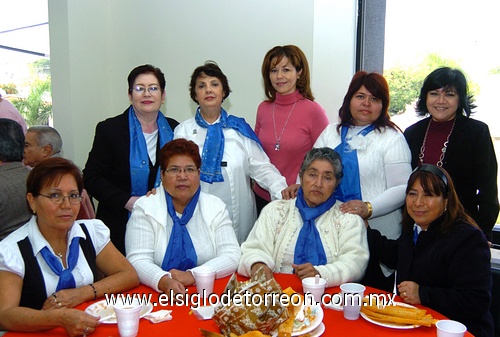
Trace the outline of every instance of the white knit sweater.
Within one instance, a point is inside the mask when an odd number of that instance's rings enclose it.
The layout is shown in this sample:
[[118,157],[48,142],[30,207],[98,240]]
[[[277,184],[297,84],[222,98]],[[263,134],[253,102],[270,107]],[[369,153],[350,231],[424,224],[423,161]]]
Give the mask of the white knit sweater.
[[[239,265],[238,273],[249,277],[252,264],[262,262],[269,266],[274,272],[292,273],[293,254],[298,236],[303,224],[299,211],[295,205],[295,199],[290,200],[280,200],[272,202],[264,208],[248,238],[241,246],[242,254]],[[319,232],[327,258],[327,264],[315,267],[327,282],[327,287],[335,286],[350,281],[356,281],[362,278],[368,262],[369,254],[365,228],[362,219],[356,215],[342,213],[338,206],[342,203],[338,201],[333,207],[316,219],[316,226]]]

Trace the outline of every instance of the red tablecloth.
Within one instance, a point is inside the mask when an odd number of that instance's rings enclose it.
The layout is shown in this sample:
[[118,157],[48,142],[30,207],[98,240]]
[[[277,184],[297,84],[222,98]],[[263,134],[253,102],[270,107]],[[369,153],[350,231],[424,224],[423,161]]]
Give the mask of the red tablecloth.
[[[323,336],[350,337],[367,336],[371,337],[382,336],[408,336],[412,337],[419,336],[436,336],[436,327],[421,327],[407,330],[393,329],[372,324],[361,317],[355,321],[344,320],[342,312],[324,308],[324,322],[326,329]],[[171,306],[163,307],[158,305],[154,307],[153,311],[165,309],[172,310],[173,320],[155,324],[145,319],[141,319],[138,336],[200,336],[199,327],[216,332],[220,331],[213,320],[198,320],[194,315],[190,314],[190,308],[186,306]],[[281,274],[275,274],[275,278],[284,289],[290,286],[296,291],[302,292],[301,282],[295,275]],[[119,337],[118,329],[116,324],[101,324],[89,337]],[[8,332],[5,337],[30,336],[66,336],[62,327],[45,332],[29,333]],[[146,286],[141,285],[128,293],[152,294],[152,303],[158,299],[158,293]],[[214,287],[214,293],[221,294],[226,286],[229,277],[217,280]],[[435,319],[445,319],[443,315],[422,306],[417,306],[426,309]],[[378,294],[383,292],[376,289],[367,287],[365,294]],[[341,292],[339,287],[326,288],[327,293],[333,294]],[[94,302],[88,302],[76,307],[82,310]],[[188,288],[190,294],[197,292],[195,287]],[[402,301],[399,297],[395,301]],[[467,332],[466,336],[473,336]]]

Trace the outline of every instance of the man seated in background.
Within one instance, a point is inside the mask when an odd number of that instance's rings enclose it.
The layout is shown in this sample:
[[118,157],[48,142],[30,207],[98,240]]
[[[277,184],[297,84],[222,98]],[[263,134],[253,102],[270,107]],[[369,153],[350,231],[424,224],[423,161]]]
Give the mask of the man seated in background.
[[46,125],[41,125],[35,126],[29,128],[26,134],[24,153],[24,164],[33,167],[40,162],[51,157],[60,157],[60,153],[62,148],[62,140],[60,135],[56,129]]
[[[26,134],[24,152],[24,164],[33,167],[44,160],[53,157],[60,157],[63,144],[61,136],[57,130],[47,125],[37,125],[29,128]],[[82,198],[80,210],[76,219],[91,219],[95,218],[95,212],[89,196],[85,189],[82,190]]]
[[0,241],[13,231],[28,222],[31,217],[31,212],[29,211],[26,199],[26,180],[30,170],[22,164],[24,144],[24,134],[21,125],[12,119],[0,118]]

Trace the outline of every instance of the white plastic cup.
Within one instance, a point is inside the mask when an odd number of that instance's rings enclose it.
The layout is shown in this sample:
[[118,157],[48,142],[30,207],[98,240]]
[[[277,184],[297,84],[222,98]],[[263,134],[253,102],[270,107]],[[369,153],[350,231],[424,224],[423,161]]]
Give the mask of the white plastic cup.
[[436,323],[437,333],[437,337],[463,337],[467,329],[465,325],[457,321],[451,320],[440,320]]
[[192,270],[195,280],[197,292],[204,297],[208,297],[213,291],[214,283],[216,274],[216,270],[212,267],[208,266],[199,266]]
[[134,300],[131,304],[128,303],[116,304],[114,308],[116,315],[117,322],[119,333],[121,337],[133,337],[137,336],[139,328],[139,323],[142,306],[140,305],[138,300]]
[[362,284],[354,283],[345,283],[340,286],[341,291],[341,295],[343,306],[343,310],[344,318],[350,320],[357,320],[360,315],[360,311],[364,294],[365,288]]
[[[303,290],[304,294],[310,293],[313,297],[315,304],[319,302],[321,305],[322,295],[324,294],[326,286],[326,280],[322,278],[308,277],[303,279],[302,278],[302,282]],[[308,304],[307,297],[305,299],[307,305]],[[316,283],[316,278],[318,281],[318,283]]]

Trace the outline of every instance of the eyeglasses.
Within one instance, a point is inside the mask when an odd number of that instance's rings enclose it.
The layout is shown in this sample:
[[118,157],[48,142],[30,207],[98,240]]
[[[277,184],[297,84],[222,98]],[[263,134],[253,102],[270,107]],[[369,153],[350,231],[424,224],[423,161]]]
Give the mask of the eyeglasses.
[[63,203],[65,198],[69,198],[68,199],[70,203],[75,205],[81,202],[82,197],[78,194],[74,193],[66,196],[61,195],[57,193],[53,193],[49,195],[39,194],[39,195],[47,198],[51,200],[52,203],[57,204],[61,204]]
[[156,85],[149,86],[147,89],[146,87],[137,85],[138,86],[133,87],[130,91],[135,93],[139,95],[143,95],[144,94],[146,90],[152,95],[157,93],[161,91],[160,87]]
[[164,171],[167,173],[171,176],[177,176],[181,174],[183,171],[186,175],[191,176],[192,176],[198,173],[198,168],[197,170],[196,166],[187,166],[183,168],[181,167],[175,166],[173,166],[168,168]]

